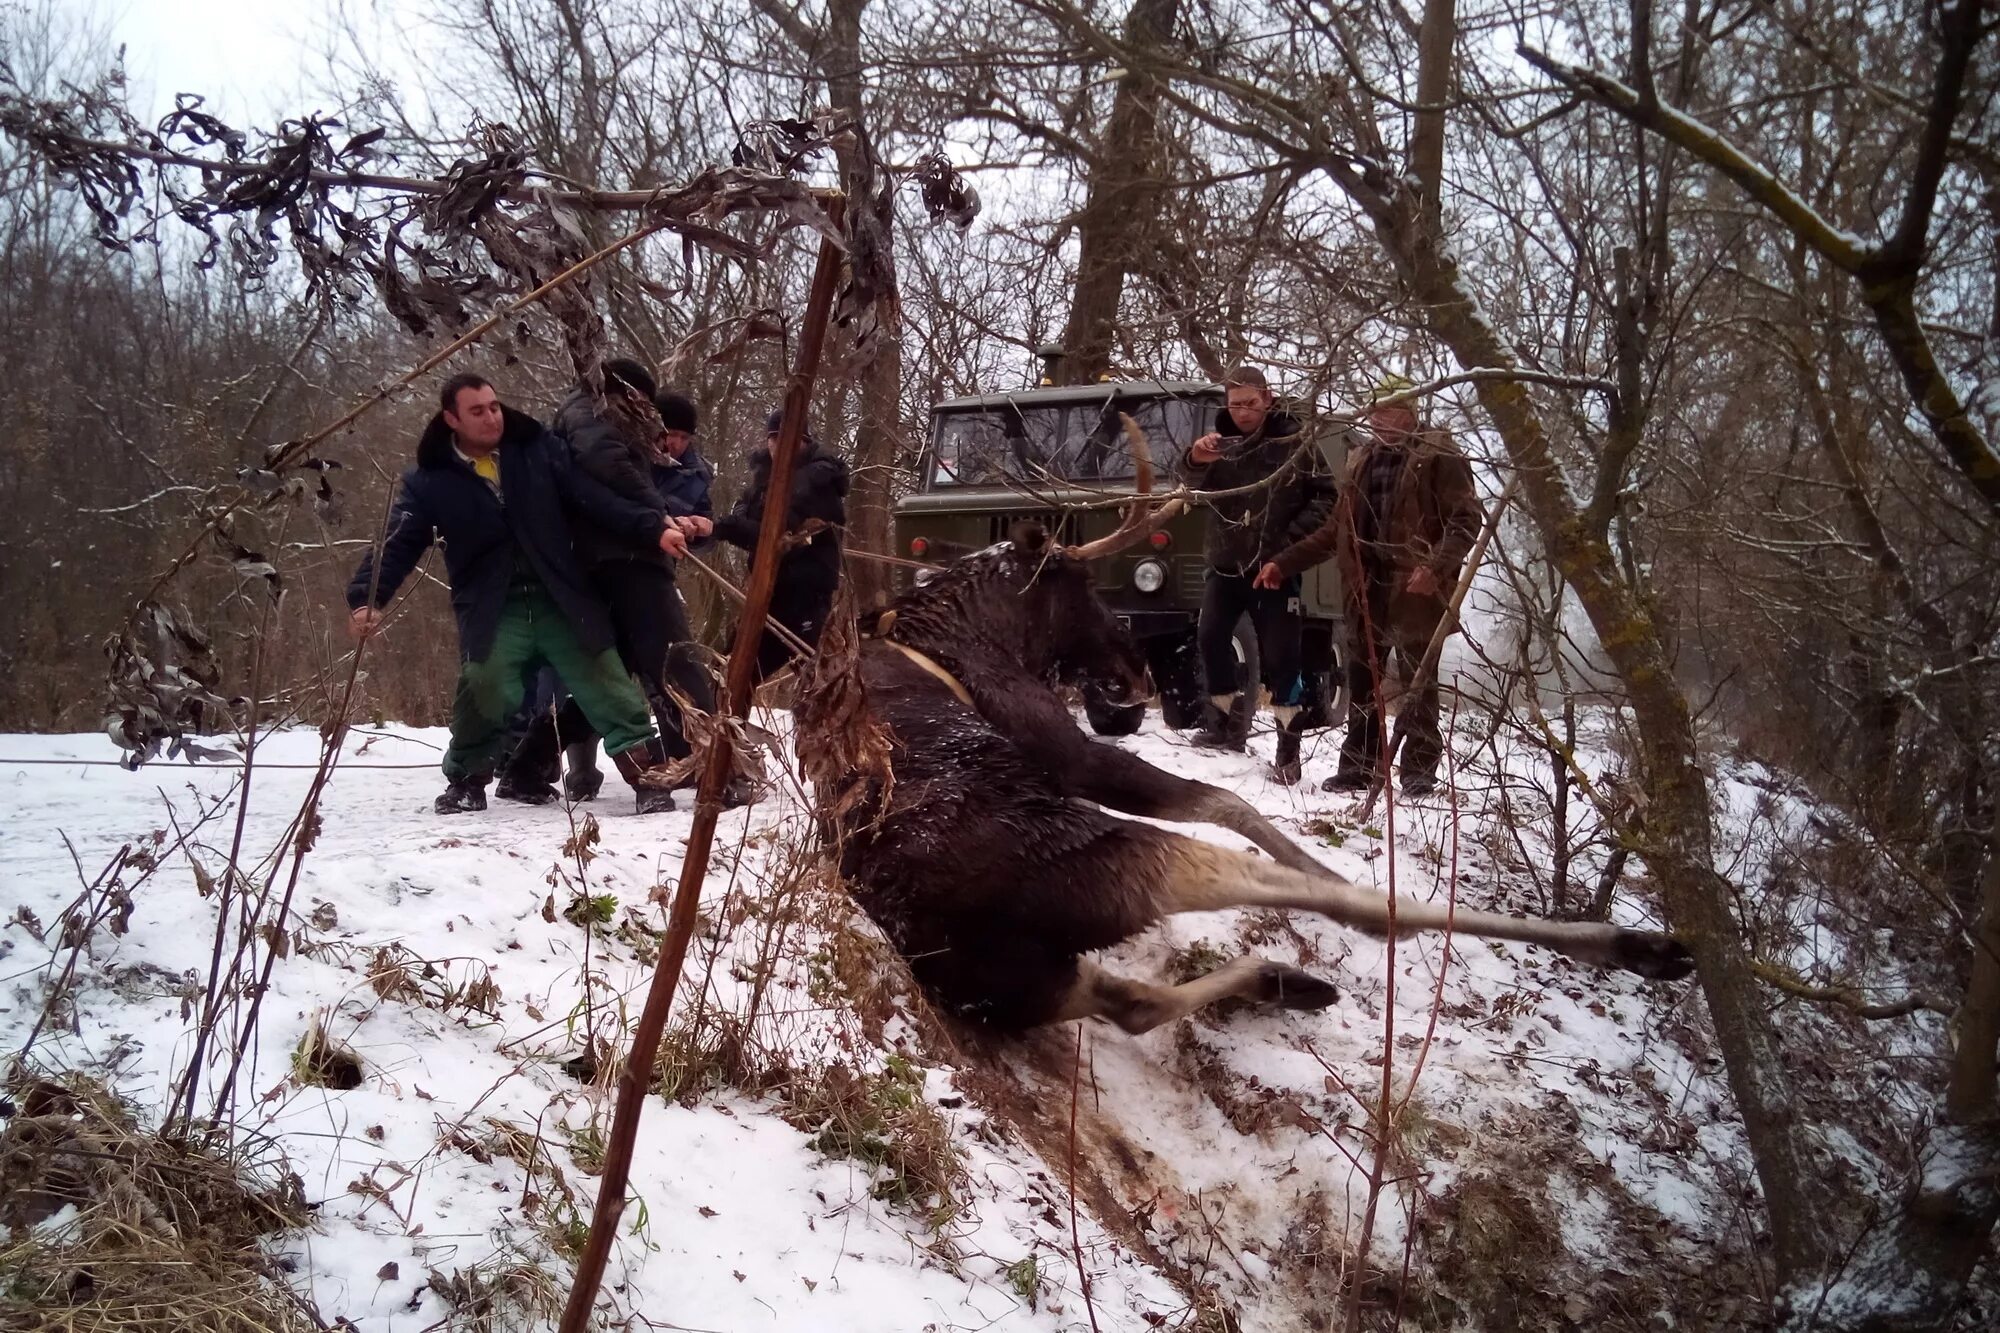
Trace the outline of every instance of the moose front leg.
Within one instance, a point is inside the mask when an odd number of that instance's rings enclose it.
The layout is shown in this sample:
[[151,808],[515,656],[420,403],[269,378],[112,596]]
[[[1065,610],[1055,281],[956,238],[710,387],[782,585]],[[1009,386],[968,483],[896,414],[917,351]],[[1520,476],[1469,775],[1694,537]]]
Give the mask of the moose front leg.
[[1177,986],[1162,986],[1119,976],[1079,959],[1077,981],[1050,1022],[1059,1022],[1101,1016],[1136,1036],[1227,998],[1240,998],[1300,1010],[1322,1009],[1338,1000],[1337,987],[1297,968],[1244,954],[1201,977]]
[[1209,784],[1173,775],[1117,747],[1085,740],[1079,733],[1073,761],[1055,772],[1068,793],[1124,813],[1185,823],[1209,823],[1238,833],[1283,865],[1308,876],[1331,874],[1253,807],[1236,794]]

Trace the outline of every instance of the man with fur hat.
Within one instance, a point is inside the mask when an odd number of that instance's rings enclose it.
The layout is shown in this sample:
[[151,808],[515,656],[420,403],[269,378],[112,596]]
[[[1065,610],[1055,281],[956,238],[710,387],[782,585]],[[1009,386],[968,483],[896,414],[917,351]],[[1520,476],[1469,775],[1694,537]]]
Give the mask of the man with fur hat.
[[449,785],[434,805],[440,815],[486,808],[485,788],[504,750],[530,674],[540,664],[555,667],[645,806],[649,796],[665,794],[663,776],[653,771],[665,761],[642,695],[616,653],[610,615],[577,560],[572,541],[572,519],[578,515],[631,545],[675,553],[685,550],[685,536],[658,510],[619,496],[577,467],[569,445],[531,417],[502,405],[488,380],[463,373],[442,386],[439,410],[424,432],[379,546],[364,556],[347,590],[351,633],[359,642],[379,628],[381,612],[435,540],[441,543],[460,640],[461,666],[443,769]]

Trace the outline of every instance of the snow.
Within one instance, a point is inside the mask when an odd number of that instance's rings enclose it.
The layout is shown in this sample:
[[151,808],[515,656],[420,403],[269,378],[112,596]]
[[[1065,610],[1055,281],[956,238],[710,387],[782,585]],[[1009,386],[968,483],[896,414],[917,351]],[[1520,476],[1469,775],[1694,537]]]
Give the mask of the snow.
[[[1113,971],[1157,979],[1190,947],[1257,952],[1335,979],[1343,998],[1325,1012],[1202,1015],[1136,1039],[1100,1025],[1060,1030],[990,1056],[940,1056],[900,1005],[870,1023],[823,976],[840,932],[873,932],[832,897],[780,925],[771,904],[805,820],[799,792],[784,784],[756,808],[724,814],[676,1013],[740,1014],[760,967],[772,973],[753,1038],[800,1069],[906,1061],[962,1158],[966,1179],[948,1216],[875,1198],[876,1169],[817,1151],[777,1096],[704,1088],[684,1104],[648,1099],[622,1234],[600,1302],[609,1312],[708,1329],[1130,1329],[1187,1320],[1192,1288],[1212,1288],[1248,1330],[1299,1328],[1303,1310],[1328,1310],[1366,1207],[1385,1016],[1396,1028],[1390,1069],[1412,1169],[1391,1169],[1372,1238],[1376,1262],[1394,1271],[1417,1216],[1486,1164],[1487,1148],[1545,1144],[1566,1245],[1589,1263],[1616,1268],[1618,1210],[1648,1209],[1664,1243],[1697,1255],[1733,1222],[1746,1158],[1718,1065],[1688,1039],[1690,989],[1597,974],[1534,947],[1431,936],[1383,944],[1313,919],[1228,911],[1176,917],[1101,959]],[[322,1315],[373,1333],[425,1327],[450,1311],[429,1280],[519,1265],[566,1289],[569,1261],[554,1238],[590,1212],[592,1145],[609,1125],[609,1100],[564,1074],[587,995],[600,1023],[630,1023],[650,978],[646,931],[664,927],[651,887],[677,874],[692,813],[637,818],[615,778],[594,808],[602,839],[583,877],[618,904],[614,922],[588,933],[560,916],[578,872],[565,809],[510,806],[445,820],[430,813],[443,732],[392,727],[350,735],[323,804],[324,827],[299,879],[292,954],[277,965],[239,1093],[238,1135],[274,1138],[319,1206],[315,1231],[278,1240]],[[236,810],[231,770],[158,764],[129,774],[101,736],[0,736],[0,912],[25,906],[45,926],[46,946],[16,923],[0,934],[0,1049],[15,1052],[38,1015],[60,913],[120,845],[215,814],[192,840],[208,874],[220,874]],[[1153,719],[1124,745],[1171,771],[1233,789],[1354,882],[1439,901],[1455,889],[1462,906],[1532,911],[1534,866],[1502,864],[1491,773],[1462,771],[1459,820],[1441,796],[1356,820],[1352,801],[1319,793],[1340,733],[1308,739],[1308,783],[1287,790],[1268,782],[1269,733],[1245,756],[1196,751]],[[156,1118],[190,1053],[182,978],[206,976],[216,912],[181,855],[138,889],[128,934],[94,939],[74,1029],[43,1033],[34,1063],[96,1072]],[[1064,1156],[1041,1157],[1001,1108],[979,1106],[956,1059],[992,1059],[1064,1129],[1076,1077],[1079,1156],[1131,1209],[1152,1256],[1079,1205],[1078,1240],[1091,1276],[1089,1309],[1078,1291]],[[301,729],[261,743],[244,839],[246,867],[277,846],[312,777],[318,733]],[[363,1085],[336,1092],[293,1079],[290,1053],[318,1021],[362,1059]],[[393,945],[433,964],[428,1003],[370,985],[371,958]],[[484,978],[499,989],[490,1014],[434,1000]],[[1586,768],[1609,769],[1608,726],[1586,717]],[[1496,742],[1490,753],[1519,776],[1548,758]],[[556,1208],[551,1166],[573,1187],[579,1215]],[[1620,897],[1620,920],[1645,924],[1644,900]],[[1546,875],[1547,846],[1530,826],[1523,844]],[[1184,831],[1240,848],[1235,835],[1203,828]],[[508,1130],[533,1154],[502,1151]]]

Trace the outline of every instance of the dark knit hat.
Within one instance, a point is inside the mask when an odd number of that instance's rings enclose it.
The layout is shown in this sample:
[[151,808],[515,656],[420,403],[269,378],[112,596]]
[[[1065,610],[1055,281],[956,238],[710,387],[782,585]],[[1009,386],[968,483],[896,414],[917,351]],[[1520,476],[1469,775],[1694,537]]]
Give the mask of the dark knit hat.
[[696,431],[698,419],[697,408],[691,400],[682,394],[669,390],[659,394],[655,401],[664,429],[692,434]]
[[607,391],[613,388],[613,382],[634,390],[651,399],[657,391],[656,383],[650,372],[640,363],[629,358],[614,358],[604,362],[602,367]]

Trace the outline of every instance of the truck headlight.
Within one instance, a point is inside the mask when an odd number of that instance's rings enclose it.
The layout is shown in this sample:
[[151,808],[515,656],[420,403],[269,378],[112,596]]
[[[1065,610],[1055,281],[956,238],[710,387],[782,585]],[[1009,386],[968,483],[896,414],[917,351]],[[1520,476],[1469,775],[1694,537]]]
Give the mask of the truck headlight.
[[1160,591],[1166,582],[1167,572],[1166,566],[1158,560],[1147,559],[1139,562],[1134,568],[1132,576],[1133,585],[1140,592],[1150,594]]

